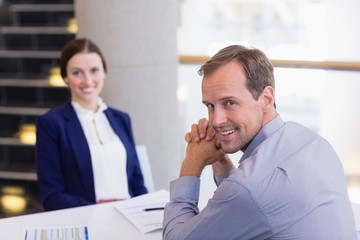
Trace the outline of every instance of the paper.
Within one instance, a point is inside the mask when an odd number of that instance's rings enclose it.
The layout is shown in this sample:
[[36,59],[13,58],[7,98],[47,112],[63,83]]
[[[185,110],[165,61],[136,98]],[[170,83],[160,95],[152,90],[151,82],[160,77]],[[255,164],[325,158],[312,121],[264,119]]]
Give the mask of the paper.
[[23,239],[28,240],[45,240],[43,239],[50,240],[89,240],[88,229],[85,225],[85,227],[75,227],[53,228],[31,229],[27,229],[24,231],[24,235]]
[[[136,197],[132,198],[128,200],[117,202],[115,208],[120,212],[131,222],[143,233],[147,233],[156,230],[161,229],[163,220],[164,212],[163,208],[169,201],[169,192],[165,190],[161,190]],[[151,209],[150,211],[146,211],[145,209]]]
[[352,206],[354,214],[356,226],[356,229],[359,233],[360,231],[360,204],[358,203],[352,202]]

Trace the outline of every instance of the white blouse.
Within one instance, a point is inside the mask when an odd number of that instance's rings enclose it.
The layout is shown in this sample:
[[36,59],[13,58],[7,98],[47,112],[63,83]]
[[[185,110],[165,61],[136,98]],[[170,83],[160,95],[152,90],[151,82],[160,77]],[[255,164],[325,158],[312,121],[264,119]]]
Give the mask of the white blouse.
[[107,105],[99,98],[98,103],[99,107],[96,112],[83,108],[76,102],[71,102],[79,119],[89,146],[94,178],[96,201],[111,199],[125,199],[130,198],[128,187],[126,168],[126,161],[127,157],[126,150],[123,144],[112,128],[104,112],[107,108]]

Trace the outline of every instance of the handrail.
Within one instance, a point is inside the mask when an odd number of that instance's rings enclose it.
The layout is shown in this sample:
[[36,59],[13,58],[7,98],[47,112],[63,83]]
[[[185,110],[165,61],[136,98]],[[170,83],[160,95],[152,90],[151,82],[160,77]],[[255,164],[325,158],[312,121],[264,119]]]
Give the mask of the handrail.
[[[270,59],[274,67],[291,68],[295,68],[318,69],[335,70],[350,71],[360,71],[360,62],[340,61],[318,61],[296,60],[286,60],[274,59]],[[181,64],[202,64],[206,62],[209,58],[208,56],[198,56],[186,55],[182,55],[178,58]]]

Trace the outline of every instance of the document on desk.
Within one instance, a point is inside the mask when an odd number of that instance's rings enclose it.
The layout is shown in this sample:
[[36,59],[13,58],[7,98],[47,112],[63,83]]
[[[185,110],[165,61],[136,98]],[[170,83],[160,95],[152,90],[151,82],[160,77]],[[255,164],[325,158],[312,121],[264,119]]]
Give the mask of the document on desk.
[[23,239],[26,240],[60,240],[58,239],[67,240],[89,240],[88,229],[86,226],[84,227],[74,227],[52,228],[46,228],[32,229],[28,229],[24,230],[24,235]]
[[115,208],[121,213],[143,233],[147,233],[156,230],[161,229],[163,220],[164,210],[165,205],[169,202],[169,192],[166,190],[160,190],[154,192],[136,197],[123,201],[117,202]]
[[359,235],[360,232],[360,204],[358,203],[352,202],[352,206],[354,214],[356,226],[356,229]]

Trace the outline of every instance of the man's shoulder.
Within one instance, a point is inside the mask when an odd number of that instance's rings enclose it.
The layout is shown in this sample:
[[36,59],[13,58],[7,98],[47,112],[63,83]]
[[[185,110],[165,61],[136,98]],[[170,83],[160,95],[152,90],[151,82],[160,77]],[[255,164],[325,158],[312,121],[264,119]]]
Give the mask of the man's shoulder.
[[312,129],[298,122],[292,121],[286,121],[285,123],[284,121],[284,126],[285,130],[290,131],[298,132],[302,132],[307,134],[318,135],[315,129]]

